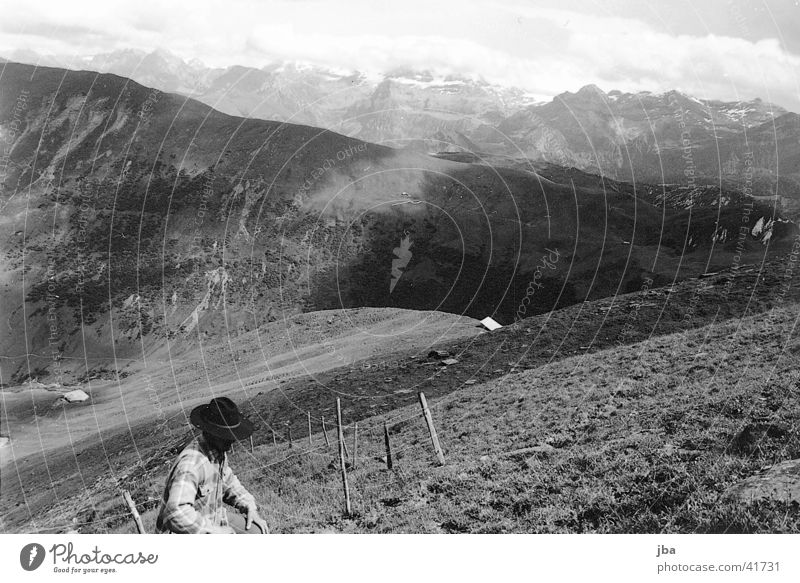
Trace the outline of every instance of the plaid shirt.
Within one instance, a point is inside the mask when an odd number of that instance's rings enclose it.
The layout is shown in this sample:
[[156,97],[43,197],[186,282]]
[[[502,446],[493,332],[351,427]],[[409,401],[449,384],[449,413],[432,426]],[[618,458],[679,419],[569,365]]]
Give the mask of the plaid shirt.
[[228,526],[227,512],[222,502],[232,505],[244,513],[250,508],[256,509],[255,499],[241,484],[227,463],[227,454],[220,456],[208,446],[202,436],[188,445],[179,455],[167,479],[164,494],[156,524],[157,533],[218,533]]

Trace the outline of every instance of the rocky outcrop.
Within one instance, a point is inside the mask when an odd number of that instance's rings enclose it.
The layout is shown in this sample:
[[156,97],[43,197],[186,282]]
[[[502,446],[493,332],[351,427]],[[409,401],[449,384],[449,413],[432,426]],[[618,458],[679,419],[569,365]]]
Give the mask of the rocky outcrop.
[[740,481],[727,490],[724,497],[730,500],[737,500],[747,503],[762,500],[771,500],[790,503],[800,503],[800,459],[794,459],[777,464],[763,472]]

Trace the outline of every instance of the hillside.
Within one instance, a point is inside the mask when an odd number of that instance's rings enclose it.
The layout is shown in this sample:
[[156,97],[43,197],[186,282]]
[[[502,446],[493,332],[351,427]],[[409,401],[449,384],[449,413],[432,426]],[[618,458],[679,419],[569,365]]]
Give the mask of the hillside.
[[[208,401],[211,395],[227,394],[240,401],[272,390],[281,392],[283,386],[298,379],[313,380],[330,369],[370,367],[370,362],[406,350],[425,352],[438,343],[477,336],[482,328],[473,320],[444,313],[367,308],[301,314],[218,343],[186,343],[149,353],[140,360],[127,362],[119,375],[105,370],[77,385],[90,396],[84,403],[66,403],[63,388],[53,384],[31,383],[2,391],[2,437],[10,437],[10,443],[0,447],[0,517],[9,524],[38,515],[43,507],[66,495],[61,488],[75,486],[84,491],[86,478],[100,463],[104,475],[131,460],[122,454],[133,443],[136,456],[149,456],[149,446],[159,447],[185,419],[186,407]],[[157,436],[157,443],[135,445],[144,431]]]
[[[240,475],[256,492],[274,531],[488,532],[788,532],[797,527],[797,506],[769,501],[752,505],[721,499],[732,484],[774,464],[798,457],[797,408],[797,313],[800,272],[792,255],[757,265],[747,265],[662,288],[654,288],[577,305],[531,318],[494,332],[381,351],[354,364],[338,365],[314,375],[286,379],[278,388],[265,378],[247,387],[238,399],[257,424],[254,456],[239,448],[234,459]],[[0,512],[8,529],[57,531],[75,527],[87,532],[129,528],[117,489],[128,488],[150,521],[170,461],[189,436],[184,421],[189,402],[177,416],[131,423],[128,430],[73,440],[69,446],[19,460],[4,478],[6,496]],[[345,424],[359,423],[359,463],[351,482],[357,516],[352,520],[341,520],[338,476],[320,430],[321,416],[332,420],[336,396],[342,399]],[[426,392],[449,463],[437,470],[416,405],[416,391]],[[392,473],[380,468],[382,420],[389,420],[398,466]],[[307,454],[306,412],[312,412],[314,454]],[[443,366],[440,357],[430,358],[430,348],[446,351],[459,362]],[[296,447],[289,451],[287,422],[291,424]],[[240,367],[256,362],[246,352]],[[280,445],[272,447],[272,429]]]
[[1,382],[15,386],[32,379],[64,386],[98,375],[117,376],[123,362],[142,359],[177,342],[218,342],[302,312],[371,306],[444,311],[476,318],[492,315],[505,324],[525,316],[641,288],[648,279],[660,286],[736,264],[757,262],[787,251],[796,228],[766,203],[712,193],[702,208],[687,207],[685,198],[658,200],[654,188],[609,188],[601,178],[576,183],[572,172],[539,173],[534,166],[454,161],[387,148],[311,127],[227,116],[190,99],[149,89],[117,76],[6,63],[0,74],[0,130],[14,138],[2,194],[1,294],[7,326],[0,328]]
[[727,497],[729,489],[738,482],[800,455],[800,432],[797,305],[772,312],[768,328],[762,317],[751,317],[582,356],[576,356],[477,385],[436,401],[432,408],[448,464],[438,469],[418,404],[392,411],[395,454],[395,471],[384,470],[379,416],[359,421],[359,466],[349,476],[355,516],[342,519],[340,476],[329,464],[335,453],[321,446],[322,435],[314,435],[314,453],[264,446],[253,454],[239,450],[233,460],[242,479],[251,481],[274,532],[491,533],[794,533],[800,525],[796,502],[763,500],[749,505]]

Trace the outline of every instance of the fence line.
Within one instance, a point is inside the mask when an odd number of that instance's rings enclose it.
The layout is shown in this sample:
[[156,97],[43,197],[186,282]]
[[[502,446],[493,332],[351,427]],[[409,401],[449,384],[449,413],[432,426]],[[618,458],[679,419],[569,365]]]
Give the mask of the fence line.
[[[319,456],[334,462],[335,452],[319,443],[314,447],[296,451],[279,459],[270,461],[247,470],[239,476],[249,476],[267,471],[276,466],[309,455]],[[392,448],[392,456],[394,462],[411,450],[424,451],[425,445],[421,439],[415,443]],[[327,475],[327,471],[323,470],[307,476],[300,482],[305,484],[319,477]],[[380,452],[381,448],[373,444],[374,448],[370,453],[364,452],[362,460],[378,458],[372,455]],[[341,486],[327,486],[323,484],[318,484],[314,486],[333,492],[341,492]],[[408,419],[418,418],[422,424],[425,418],[418,412],[408,416]],[[357,472],[354,476],[361,475],[372,466],[364,464],[362,471]],[[383,486],[379,484],[368,487],[371,490]],[[393,442],[397,441],[396,437]]]
[[[383,448],[383,428],[385,424],[390,429],[396,425],[413,420],[419,420],[423,429],[425,418],[410,402],[407,411],[401,411],[391,416],[384,416],[378,421],[365,424],[362,420],[349,423],[340,422],[339,427],[342,451],[347,447],[343,438],[345,430],[354,431],[354,455],[356,451],[355,440],[360,437],[361,465],[352,458],[350,464],[342,464],[342,470],[352,469],[355,480],[376,468],[368,460],[379,459]],[[308,432],[308,447],[301,446],[302,441],[292,440],[290,425],[286,424],[290,437],[286,438],[274,429],[274,425],[263,420],[260,429],[272,432],[273,444],[269,448],[269,437],[258,446],[265,446],[276,453],[288,444],[292,453],[245,470],[240,476],[251,476],[257,473],[271,472],[279,465],[309,455],[321,456],[331,460],[335,453],[320,439],[328,435]],[[99,526],[121,518],[131,519],[131,510],[108,516],[99,516],[91,521],[48,524],[30,532],[40,533],[49,531],[75,529],[87,526]],[[141,459],[131,470],[116,477],[115,482],[119,487],[144,487],[147,480],[153,477],[153,472],[160,464],[149,469]],[[188,429],[164,443],[151,458],[156,460],[166,457],[171,450],[179,450],[194,439],[195,428]],[[397,461],[409,451],[424,448],[420,440],[412,444],[397,444],[398,435],[393,435],[391,455],[393,464],[397,466]],[[359,485],[362,491],[355,493],[358,499],[390,484],[392,477],[378,483]],[[329,476],[327,468],[309,475],[299,482],[305,484],[324,476]],[[341,493],[342,485],[336,487],[323,484],[315,484],[320,488]],[[255,456],[251,437],[251,448],[238,449],[239,454]],[[441,402],[437,401],[429,406],[435,411],[441,411]],[[181,416],[187,417],[183,410],[165,420],[170,421]],[[305,411],[310,428],[313,417],[310,411]],[[348,502],[345,506],[345,514],[352,513]],[[364,441],[365,437],[376,438],[374,429],[378,429],[377,438]],[[281,511],[283,515],[301,519],[297,514],[289,515]],[[135,484],[141,477],[143,484]],[[349,497],[347,489],[344,496]],[[318,436],[315,444],[314,435]],[[155,499],[148,497],[148,502]],[[358,429],[361,435],[355,434]],[[322,414],[317,419],[323,419]]]
[[[319,444],[311,448],[302,449],[280,460],[273,461],[248,471],[252,472],[270,467],[305,454],[321,452],[323,450],[327,449],[327,447]],[[389,426],[394,425],[415,419],[423,419],[418,411],[408,414],[392,423],[387,423]],[[354,423],[350,426],[343,424],[342,429],[349,427],[354,427],[358,423]],[[401,453],[409,448],[403,448],[395,453]],[[285,438],[280,438],[284,444],[289,443]],[[379,426],[383,428],[383,422]],[[281,448],[279,443],[278,448]]]

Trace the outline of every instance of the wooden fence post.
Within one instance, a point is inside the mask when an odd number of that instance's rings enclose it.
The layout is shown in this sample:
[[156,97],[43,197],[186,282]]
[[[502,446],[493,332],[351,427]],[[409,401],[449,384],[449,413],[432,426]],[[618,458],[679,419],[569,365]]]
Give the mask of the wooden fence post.
[[358,423],[355,423],[354,427],[353,446],[352,469],[355,470],[357,466],[358,438]]
[[292,448],[293,446],[293,442],[291,428],[291,423],[287,423],[288,435],[289,447]]
[[274,429],[271,429],[273,445],[275,447],[277,447],[276,436]]
[[337,408],[337,425],[339,445],[339,454],[342,477],[345,499],[345,515],[348,516],[352,515],[348,483],[347,478],[344,451],[344,441],[341,416],[341,407],[340,400],[338,397],[336,402]]
[[445,461],[444,456],[441,448],[439,442],[433,422],[432,417],[425,398],[424,393],[420,392],[419,394],[419,398],[425,420],[428,427],[435,451],[440,465],[445,466]]
[[307,414],[308,426],[308,435],[309,447],[313,447],[312,436],[312,428],[311,415],[310,410]]
[[385,443],[386,457],[387,469],[391,470],[393,468],[393,464],[391,450],[389,433],[387,425],[385,419],[383,424],[384,432],[384,439]]
[[249,436],[250,448],[251,454],[254,453],[254,442],[252,434]]
[[324,415],[321,418],[322,427],[325,441],[326,447],[330,447],[330,444],[327,432]]
[[145,530],[140,516],[133,500],[130,494],[127,490],[123,490],[122,492],[124,500],[126,503],[131,514],[132,514],[137,530],[139,534],[145,534]]

